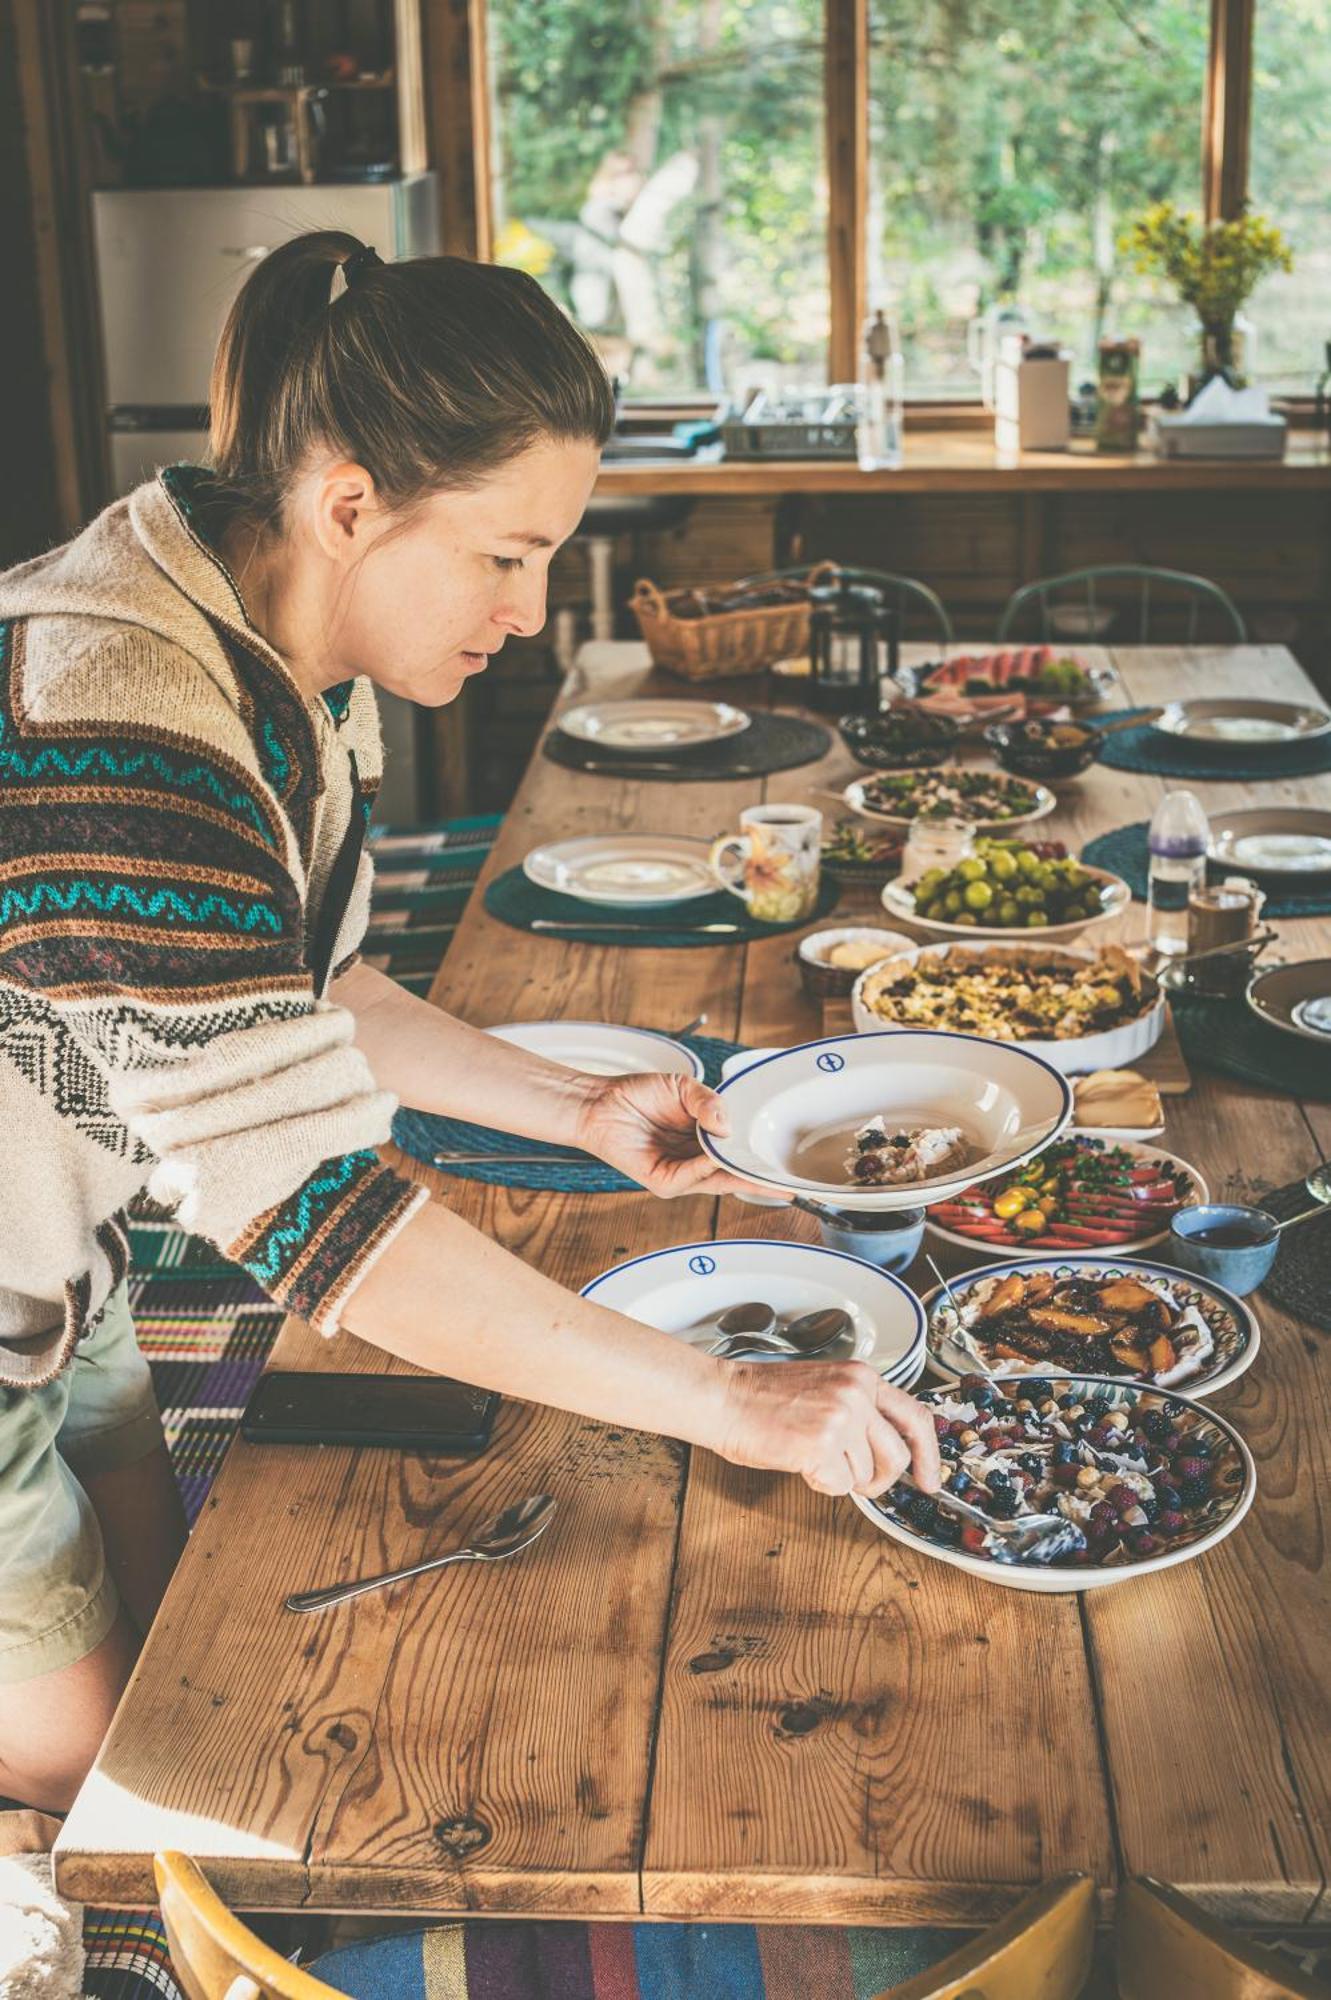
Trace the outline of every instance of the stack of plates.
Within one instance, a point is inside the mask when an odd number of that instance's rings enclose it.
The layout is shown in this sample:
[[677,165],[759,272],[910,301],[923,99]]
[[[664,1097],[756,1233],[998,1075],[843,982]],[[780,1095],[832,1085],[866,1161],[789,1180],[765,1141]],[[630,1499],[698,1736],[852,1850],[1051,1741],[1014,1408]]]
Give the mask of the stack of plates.
[[[818,1246],[763,1239],[738,1239],[687,1243],[630,1260],[606,1271],[583,1288],[585,1297],[704,1349],[718,1338],[714,1319],[731,1306],[757,1300],[771,1305],[783,1320],[832,1306],[844,1309],[855,1323],[853,1333],[819,1360],[865,1359],[886,1380],[905,1389],[914,1385],[925,1365],[925,1313],[918,1298],[903,1281],[865,1261]],[[773,1359],[763,1365],[807,1365]]]

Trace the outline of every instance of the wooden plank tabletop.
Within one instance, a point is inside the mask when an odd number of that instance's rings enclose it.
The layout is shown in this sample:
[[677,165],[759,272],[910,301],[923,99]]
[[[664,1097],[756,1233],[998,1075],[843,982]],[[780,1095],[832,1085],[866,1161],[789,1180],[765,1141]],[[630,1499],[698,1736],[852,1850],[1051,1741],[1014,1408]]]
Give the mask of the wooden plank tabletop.
[[[1094,1871],[1107,1905],[1123,1872],[1160,1875],[1233,1920],[1299,1922],[1325,1915],[1331,1779],[1326,1500],[1331,1480],[1325,1341],[1259,1299],[1264,1343],[1255,1367],[1215,1404],[1238,1423],[1258,1459],[1259,1499],[1238,1533],[1196,1563],[1086,1596],[1029,1596],[989,1587],[881,1537],[850,1505],[652,1438],[509,1402],[487,1455],[465,1466],[344,1450],[231,1447],[106,1744],[56,1849],[60,1887],[94,1904],[152,1901],[151,1852],[175,1844],[202,1858],[225,1896],[238,1906],[957,1923],[988,1920],[1040,1879],[1069,1866]],[[790,937],[692,950],[608,950],[515,933],[485,916],[478,889],[442,969],[433,997],[478,1024],[564,1015],[670,1028],[706,1008],[711,1031],[757,1045],[817,1035],[822,1018],[798,987]],[[512,1250],[573,1286],[626,1255],[712,1234],[810,1236],[806,1220],[725,1201],[536,1194],[455,1182],[409,1169]],[[1225,1192],[1250,1192],[1294,1178],[1331,1151],[1331,1111],[1198,1072],[1191,1095],[1167,1100],[1167,1140]],[[481,884],[543,839],[616,826],[697,833],[730,827],[757,784],[664,785],[576,776],[536,757]],[[303,1622],[280,1609],[293,1585],[421,1559],[515,1491],[558,1494],[557,1528],[502,1575],[467,1565]],[[1108,655],[1132,701],[1231,688],[1306,696],[1307,680],[1281,648],[1123,650]],[[1162,781],[1096,766],[1047,827],[1072,842],[1150,812]],[[351,1338],[328,1345],[290,1322],[273,1356],[276,1365],[411,1372]],[[792,800],[851,773],[839,747],[821,764],[767,779],[764,796]],[[1325,951],[1325,922],[1281,923],[1287,956]],[[598,692],[642,686],[638,648],[624,648]],[[1263,796],[1327,804],[1326,778],[1273,784]],[[1251,801],[1248,786],[1205,784],[1208,808]],[[857,892],[837,912],[851,922],[872,904]],[[759,680],[725,690],[754,705]]]

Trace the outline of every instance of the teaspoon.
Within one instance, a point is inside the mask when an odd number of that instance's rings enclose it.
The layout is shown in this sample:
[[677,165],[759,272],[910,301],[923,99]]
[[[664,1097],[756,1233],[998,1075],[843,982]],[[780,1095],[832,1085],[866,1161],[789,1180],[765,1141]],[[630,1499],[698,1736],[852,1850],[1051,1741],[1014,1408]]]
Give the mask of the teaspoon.
[[536,1495],[512,1505],[484,1524],[468,1545],[443,1556],[386,1573],[330,1587],[291,1594],[285,1600],[286,1609],[301,1612],[329,1607],[361,1594],[464,1560],[492,1561],[505,1559],[527,1548],[546,1530],[557,1505],[551,1495]]

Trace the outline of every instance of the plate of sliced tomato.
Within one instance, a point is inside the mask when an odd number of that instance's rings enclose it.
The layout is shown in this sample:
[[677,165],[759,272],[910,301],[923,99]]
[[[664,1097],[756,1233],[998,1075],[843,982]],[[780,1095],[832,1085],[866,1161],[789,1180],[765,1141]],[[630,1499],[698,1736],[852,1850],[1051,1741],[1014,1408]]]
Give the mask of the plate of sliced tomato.
[[1103,1248],[1136,1253],[1168,1238],[1172,1216],[1182,1207],[1209,1200],[1208,1186],[1197,1168],[1161,1148],[1072,1129],[1019,1169],[927,1209],[928,1226],[939,1238],[966,1248],[982,1247],[1005,1257],[1046,1256],[1051,1252],[1090,1253]]

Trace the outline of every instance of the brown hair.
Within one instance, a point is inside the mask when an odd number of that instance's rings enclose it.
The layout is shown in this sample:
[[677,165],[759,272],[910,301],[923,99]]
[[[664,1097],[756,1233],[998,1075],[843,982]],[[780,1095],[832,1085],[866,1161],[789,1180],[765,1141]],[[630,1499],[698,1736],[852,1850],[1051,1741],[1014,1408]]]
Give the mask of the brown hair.
[[[305,233],[276,248],[254,269],[231,308],[216,354],[211,379],[211,460],[228,498],[258,522],[274,520],[311,449],[328,447],[362,463],[389,505],[404,507],[434,491],[472,485],[540,438],[606,440],[614,422],[613,396],[606,373],[590,343],[531,277],[512,269],[441,255],[382,265],[354,236],[338,230]],[[338,269],[355,256],[352,283],[334,299],[330,291]]]

